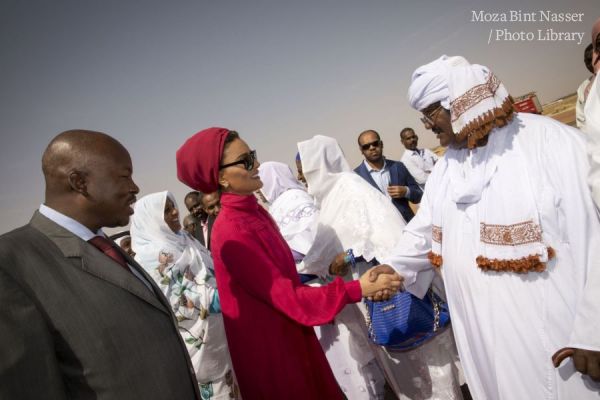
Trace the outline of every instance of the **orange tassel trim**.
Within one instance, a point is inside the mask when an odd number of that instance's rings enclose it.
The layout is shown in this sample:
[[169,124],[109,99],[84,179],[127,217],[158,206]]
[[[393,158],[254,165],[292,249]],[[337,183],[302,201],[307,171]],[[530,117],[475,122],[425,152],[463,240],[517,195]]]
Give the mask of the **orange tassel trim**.
[[428,257],[430,262],[434,267],[438,269],[441,268],[442,264],[443,264],[443,260],[441,255],[433,253],[431,250],[428,254]]
[[[484,271],[509,272],[519,273],[522,274],[530,272],[544,272],[546,269],[546,263],[540,261],[540,257],[537,255],[532,255],[516,260],[509,260],[489,259],[480,255],[476,259],[477,264],[480,269]],[[555,250],[551,247],[547,247],[548,257],[549,260],[555,258]]]
[[502,127],[508,124],[513,118],[515,112],[513,106],[514,101],[512,96],[508,96],[503,102],[500,107],[490,110],[470,122],[457,133],[456,137],[458,144],[467,140],[467,147],[471,149],[487,144],[487,137],[492,130],[497,127]]

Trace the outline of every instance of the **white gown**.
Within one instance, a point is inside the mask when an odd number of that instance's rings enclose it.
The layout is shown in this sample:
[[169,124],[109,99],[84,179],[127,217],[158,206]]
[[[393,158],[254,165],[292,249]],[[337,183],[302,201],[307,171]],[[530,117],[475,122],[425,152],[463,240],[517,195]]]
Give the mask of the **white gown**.
[[[502,189],[518,198],[525,195],[518,187],[523,185],[524,176],[529,174],[545,242],[555,250],[557,256],[549,262],[545,272],[522,274],[502,272],[482,272],[474,261],[480,253],[480,216],[486,212],[483,201],[467,204],[453,203],[450,193],[448,157],[462,158],[468,150],[450,150],[437,164],[427,184],[419,212],[406,228],[401,241],[391,257],[383,261],[394,266],[405,278],[407,289],[420,297],[427,288],[433,274],[426,255],[431,251],[433,215],[443,215],[442,270],[452,321],[452,325],[461,361],[470,391],[475,399],[597,399],[600,386],[576,373],[570,359],[557,369],[552,367],[551,356],[555,351],[568,345],[582,291],[589,269],[598,266],[600,242],[600,226],[585,179],[588,171],[584,140],[579,131],[543,117],[519,114],[509,125],[490,134],[514,135],[509,150],[528,165],[527,171],[514,171],[514,157],[499,157],[495,175],[491,178],[515,183]],[[466,167],[461,173],[469,175]]]
[[[353,249],[355,255],[370,260],[374,258],[381,259],[394,249],[406,224],[389,199],[350,169],[334,139],[321,136],[316,136],[309,141],[299,144],[303,167],[309,190],[321,204],[316,237],[304,260],[306,265],[330,260],[334,255],[345,249]],[[353,320],[362,322],[355,332],[362,332],[362,341],[366,342],[365,349],[371,349],[384,372],[388,382],[399,400],[417,400],[426,399],[447,400],[462,399],[460,388],[462,382],[456,348],[451,330],[445,331],[418,348],[403,352],[387,352],[384,347],[373,344],[367,337],[366,325],[364,321],[366,311],[363,302],[353,306],[360,319]],[[359,273],[364,273],[368,267],[367,263],[359,263]]]

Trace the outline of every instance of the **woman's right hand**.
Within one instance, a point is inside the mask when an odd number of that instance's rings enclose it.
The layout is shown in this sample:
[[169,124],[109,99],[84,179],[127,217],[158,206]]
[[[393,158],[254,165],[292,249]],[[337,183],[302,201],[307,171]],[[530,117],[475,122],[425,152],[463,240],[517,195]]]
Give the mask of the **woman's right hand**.
[[399,276],[389,265],[380,265],[375,267],[374,267],[364,273],[359,279],[363,297],[372,297],[386,292],[392,295],[402,288],[403,277]]

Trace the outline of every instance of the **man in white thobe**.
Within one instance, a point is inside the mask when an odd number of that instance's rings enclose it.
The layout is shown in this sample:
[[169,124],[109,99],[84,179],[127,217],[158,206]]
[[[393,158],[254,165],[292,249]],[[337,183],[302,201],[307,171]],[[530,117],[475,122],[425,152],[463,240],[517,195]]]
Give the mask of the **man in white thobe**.
[[401,161],[406,167],[415,180],[419,185],[421,189],[424,189],[426,181],[439,157],[430,150],[426,148],[418,149],[418,137],[412,128],[406,126],[400,133],[401,142],[405,148],[405,151],[402,156]]
[[600,258],[600,224],[586,181],[589,166],[585,154],[585,141],[579,131],[545,117],[513,112],[511,98],[502,83],[485,66],[469,64],[463,57],[443,57],[416,70],[409,91],[409,100],[413,108],[422,112],[425,126],[437,134],[441,144],[450,147],[429,178],[419,213],[407,226],[393,255],[382,261],[391,265],[403,276],[406,289],[418,296],[424,296],[436,269],[443,275],[457,345],[469,388],[475,399],[597,399],[600,385],[575,371],[571,358],[555,369],[550,361],[554,352],[569,345],[581,295],[589,271]]
[[[575,321],[575,325],[571,339],[570,347],[565,355],[572,355],[573,361],[577,370],[594,378],[600,380],[600,325],[600,297],[597,293],[600,289],[600,269],[597,264],[595,269],[589,275]],[[590,158],[590,174],[588,180],[596,206],[600,208],[600,87],[597,78],[591,87],[585,107],[586,125],[586,131],[589,135],[590,143],[588,151]],[[593,51],[592,62],[596,76],[600,70],[600,18],[593,24],[592,35]]]

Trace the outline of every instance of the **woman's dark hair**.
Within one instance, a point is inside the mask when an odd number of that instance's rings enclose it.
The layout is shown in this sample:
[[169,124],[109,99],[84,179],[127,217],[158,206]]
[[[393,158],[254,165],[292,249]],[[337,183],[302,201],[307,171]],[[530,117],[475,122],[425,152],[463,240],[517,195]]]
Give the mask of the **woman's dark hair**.
[[237,131],[229,131],[225,140],[224,145],[226,145],[230,143],[236,139],[239,139],[239,135]]

